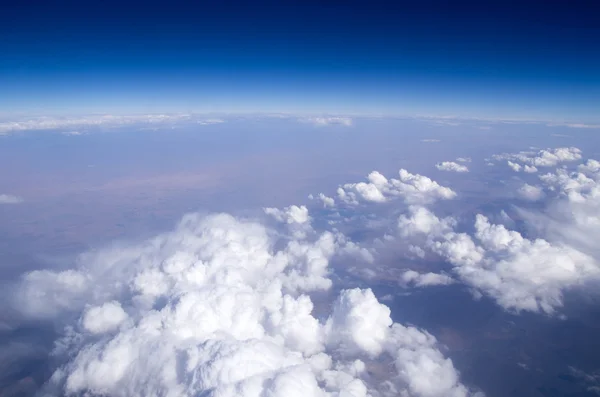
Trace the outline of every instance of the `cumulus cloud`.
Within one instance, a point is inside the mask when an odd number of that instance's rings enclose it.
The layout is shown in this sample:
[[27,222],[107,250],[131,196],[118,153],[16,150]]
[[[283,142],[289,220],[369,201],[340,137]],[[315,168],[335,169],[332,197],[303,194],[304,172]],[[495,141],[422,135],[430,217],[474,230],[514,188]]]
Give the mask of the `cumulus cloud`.
[[115,329],[127,319],[128,315],[122,308],[119,302],[114,301],[104,303],[100,306],[91,307],[83,314],[82,321],[82,325],[85,330],[93,334],[106,333]]
[[456,161],[461,162],[469,163],[473,160],[469,157],[460,157],[456,159]]
[[530,184],[525,184],[519,188],[518,192],[519,196],[527,200],[533,201],[537,201],[544,197],[544,193],[542,188],[538,186],[528,185]]
[[[462,385],[451,360],[443,356],[434,337],[421,329],[392,322],[389,308],[378,302],[370,289],[342,290],[323,319],[314,316],[311,292],[331,288],[328,263],[332,257],[345,249],[345,239],[330,232],[312,232],[300,239],[274,231],[259,223],[221,214],[204,217],[193,214],[184,217],[176,229],[139,244],[112,247],[82,255],[74,269],[59,271],[33,271],[24,276],[14,303],[31,317],[50,318],[65,325],[63,336],[57,341],[54,356],[63,363],[54,373],[45,390],[48,394],[191,396],[385,396],[462,397],[475,394]],[[309,218],[302,207],[290,207],[270,213],[282,223]],[[387,362],[389,371],[374,370]],[[423,281],[432,277],[423,275]]]
[[22,198],[17,196],[5,194],[0,194],[0,204],[18,204],[23,202]]
[[449,188],[440,185],[436,182],[427,177],[417,174],[412,174],[402,168],[399,172],[399,179],[388,179],[380,173],[376,171],[371,172],[367,178],[368,182],[349,183],[343,185],[338,188],[337,193],[338,198],[343,202],[349,204],[357,204],[362,201],[365,202],[385,202],[393,198],[403,198],[406,203],[423,203],[432,202],[440,199],[444,200],[456,197],[456,193]]
[[295,223],[301,224],[306,223],[310,221],[309,213],[306,206],[299,206],[293,205],[283,209],[273,208],[265,208],[264,211],[267,214],[273,216],[276,220],[290,224]]
[[585,163],[580,165],[575,172],[569,172],[564,169],[558,169],[553,173],[549,173],[538,176],[549,199],[545,202],[546,207],[543,213],[533,213],[529,211],[521,211],[524,218],[537,228],[539,233],[543,233],[553,240],[564,242],[600,259],[600,253],[597,248],[597,239],[600,234],[600,174],[600,162],[593,160],[589,160]]
[[507,163],[510,168],[515,172],[519,172],[522,170],[527,173],[534,173],[538,171],[538,170],[535,166],[531,166],[527,164],[523,165],[508,160]]
[[450,161],[446,161],[435,164],[438,170],[447,171],[457,172],[461,173],[469,171],[467,166]]
[[422,287],[442,285],[448,285],[454,283],[454,279],[446,274],[440,274],[431,272],[425,273],[421,273],[411,270],[407,270],[402,274],[401,281],[406,284],[414,285],[416,287]]
[[431,235],[429,234],[438,235],[451,230],[457,222],[452,218],[447,218],[441,219],[434,215],[431,211],[424,207],[420,206],[410,206],[409,209],[408,214],[401,215],[398,220],[398,227],[402,236],[406,237],[420,234]]
[[311,123],[317,126],[322,126],[339,125],[349,127],[353,125],[353,119],[348,117],[328,117],[322,116],[324,117],[313,117],[301,119],[299,120],[303,122]]
[[[527,172],[535,172],[534,167],[550,167],[555,166],[561,163],[575,161],[581,159],[581,150],[575,147],[561,147],[554,149],[548,149],[536,151],[523,151],[516,153],[505,153],[493,156],[493,159],[498,160],[509,160],[514,164],[519,163],[529,165],[530,167]],[[515,168],[509,162],[509,166],[514,170]]]
[[508,310],[554,313],[555,309],[562,306],[563,290],[600,277],[600,270],[593,258],[567,245],[561,244],[552,244],[543,239],[529,240],[516,231],[508,230],[502,225],[492,225],[484,215],[476,215],[474,238],[464,233],[449,232],[443,234],[429,244],[433,250],[446,258],[454,267],[453,271],[468,285],[491,297],[500,305]]
[[520,164],[512,162],[513,161],[508,160],[507,163],[510,168],[514,171],[519,173],[522,167]]
[[[324,207],[334,207],[335,205],[335,199],[329,197],[322,193],[319,193],[316,197],[316,199],[320,200],[322,203]],[[310,200],[314,200],[315,198],[311,193],[308,197]]]

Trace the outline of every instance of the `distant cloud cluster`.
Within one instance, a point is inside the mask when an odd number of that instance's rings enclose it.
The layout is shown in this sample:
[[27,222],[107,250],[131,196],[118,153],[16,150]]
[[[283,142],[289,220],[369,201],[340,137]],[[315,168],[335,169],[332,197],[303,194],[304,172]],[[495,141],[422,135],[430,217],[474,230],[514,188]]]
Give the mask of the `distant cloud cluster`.
[[38,117],[25,119],[18,121],[10,121],[0,122],[0,134],[6,134],[15,132],[35,130],[65,130],[60,133],[67,135],[80,135],[81,131],[77,128],[94,127],[109,127],[140,124],[160,125],[181,122],[190,122],[203,125],[223,123],[225,120],[218,118],[207,118],[204,116],[188,114],[147,114],[143,115],[92,115],[76,117],[66,117],[62,118],[52,117]]

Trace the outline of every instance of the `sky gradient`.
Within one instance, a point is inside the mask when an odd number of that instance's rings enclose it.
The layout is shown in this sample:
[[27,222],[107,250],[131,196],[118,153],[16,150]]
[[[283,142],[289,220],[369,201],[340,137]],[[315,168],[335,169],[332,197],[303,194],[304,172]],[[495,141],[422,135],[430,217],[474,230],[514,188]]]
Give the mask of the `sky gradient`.
[[570,2],[561,6],[532,2],[496,5],[466,2],[443,3],[427,1],[418,5],[401,2],[331,2],[320,4],[308,2],[267,2],[182,5],[171,3],[168,7],[145,3],[51,4],[14,4],[4,8],[0,20],[0,111],[3,115],[22,114],[66,114],[100,112],[120,113],[141,112],[238,112],[318,112],[407,115],[454,115],[472,117],[525,118],[560,120],[597,121],[600,98],[600,14],[592,2]]

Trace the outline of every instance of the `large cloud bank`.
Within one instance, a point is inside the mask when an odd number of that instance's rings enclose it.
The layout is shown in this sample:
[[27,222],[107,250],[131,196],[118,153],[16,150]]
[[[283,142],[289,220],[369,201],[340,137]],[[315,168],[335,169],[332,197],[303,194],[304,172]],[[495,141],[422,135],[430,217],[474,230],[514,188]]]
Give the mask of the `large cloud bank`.
[[15,301],[32,318],[51,318],[64,326],[63,336],[57,342],[54,354],[63,363],[54,373],[44,390],[45,395],[176,396],[345,396],[465,396],[473,394],[461,382],[452,362],[441,353],[433,336],[422,330],[392,322],[388,308],[380,303],[370,289],[342,290],[330,306],[318,307],[322,315],[316,316],[312,295],[330,288],[329,261],[350,243],[339,233],[317,232],[306,224],[310,219],[304,207],[290,207],[282,210],[268,210],[285,231],[304,223],[305,234],[276,231],[262,223],[239,219],[223,214],[207,216],[191,215],[185,216],[176,229],[140,244],[115,247],[82,255],[76,268],[63,271],[34,271],[25,275]]

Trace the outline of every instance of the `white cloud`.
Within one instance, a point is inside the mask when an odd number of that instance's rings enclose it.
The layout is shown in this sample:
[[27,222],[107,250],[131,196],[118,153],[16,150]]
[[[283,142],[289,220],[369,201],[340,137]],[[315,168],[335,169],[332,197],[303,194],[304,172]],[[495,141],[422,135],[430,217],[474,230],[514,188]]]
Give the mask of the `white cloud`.
[[445,161],[436,164],[436,168],[439,170],[446,171],[458,172],[460,173],[465,172],[469,172],[468,167],[465,166],[451,161]]
[[[335,205],[335,200],[332,198],[327,196],[322,193],[319,193],[316,198],[321,201],[322,202],[324,207],[334,207]],[[314,200],[315,198],[311,193],[308,197],[310,200]]]
[[321,126],[340,125],[348,127],[352,126],[353,122],[352,118],[346,117],[329,117],[324,116],[320,117],[313,117],[301,119],[299,120],[303,122],[311,123],[317,126]]
[[538,172],[538,169],[534,166],[532,166],[525,164],[523,168],[523,171],[527,173],[533,173]]
[[0,122],[0,134],[5,134],[14,132],[34,130],[47,130],[66,129],[60,133],[71,135],[80,135],[82,132],[76,128],[94,127],[103,126],[108,127],[139,124],[166,124],[180,122],[194,122],[202,125],[222,123],[226,120],[215,118],[206,118],[200,115],[182,114],[143,114],[141,115],[91,115],[76,117],[38,117],[14,121]]
[[491,297],[501,306],[509,310],[552,313],[562,305],[563,290],[583,283],[588,280],[599,278],[600,270],[593,258],[567,245],[561,244],[552,244],[542,239],[530,240],[515,231],[508,230],[504,226],[491,224],[484,215],[477,215],[475,225],[475,239],[466,234],[452,232],[443,234],[438,240],[429,244],[432,249],[445,257],[454,265],[454,271],[466,284]]
[[224,119],[214,118],[211,118],[207,119],[198,120],[196,124],[205,125],[220,124],[225,122],[225,120]]
[[544,193],[542,187],[530,185],[526,183],[518,189],[518,195],[527,200],[533,201],[537,201],[544,197]]
[[264,211],[267,214],[274,217],[278,221],[290,224],[295,223],[301,224],[306,223],[310,221],[309,213],[306,206],[299,206],[293,205],[283,209],[283,210],[275,208],[265,208]]
[[[330,288],[328,263],[331,257],[344,250],[344,241],[329,232],[311,234],[302,239],[283,235],[255,222],[240,220],[224,214],[203,217],[193,214],[183,218],[176,230],[137,245],[118,246],[81,255],[76,268],[64,271],[33,271],[23,278],[15,303],[30,316],[51,318],[65,325],[65,334],[57,341],[54,356],[64,362],[54,373],[45,390],[48,394],[92,394],[118,396],[143,395],[166,396],[178,395],[251,396],[385,396],[462,397],[474,394],[461,384],[452,362],[441,353],[433,336],[414,327],[393,323],[389,308],[378,302],[371,290],[342,290],[323,320],[314,316],[310,292]],[[284,221],[295,217],[293,206],[276,213]],[[376,371],[373,366],[390,363],[389,372]]]
[[18,204],[23,202],[23,199],[17,196],[5,194],[0,194],[0,204]]
[[421,273],[411,270],[407,270],[402,274],[401,281],[406,284],[411,284],[417,287],[422,287],[442,285],[448,285],[454,283],[454,280],[449,276],[445,274],[440,274],[431,272],[425,273]]
[[460,157],[456,159],[456,161],[460,162],[464,162],[469,163],[473,160],[469,157]]
[[104,333],[115,330],[115,329],[128,318],[127,313],[122,308],[119,302],[115,301],[107,302],[100,306],[91,307],[83,314],[82,321],[83,328],[90,333],[97,334]]
[[509,160],[508,159],[507,163],[510,168],[514,171],[519,173],[522,167],[521,165],[513,162]]
[[438,235],[451,230],[456,223],[454,219],[450,218],[440,219],[433,214],[430,210],[420,206],[409,206],[409,212],[410,216],[404,215],[399,216],[398,227],[402,236],[406,237],[421,234],[429,235],[430,234]]
[[[528,165],[531,167],[552,167],[564,162],[569,162],[581,159],[581,150],[575,147],[560,147],[555,149],[548,149],[536,151],[523,151],[516,153],[506,153],[492,156],[496,160],[510,160],[513,162],[517,162]],[[529,172],[535,172],[534,168],[529,168]]]
[[368,176],[368,182],[348,183],[339,187],[337,191],[338,198],[343,202],[350,204],[357,204],[361,201],[370,202],[385,202],[392,198],[398,197],[403,199],[408,203],[423,203],[432,202],[441,199],[451,199],[456,197],[456,193],[449,188],[440,185],[436,182],[427,177],[417,174],[412,174],[402,168],[399,172],[399,179],[388,179],[380,173],[376,171],[371,172]]
[[570,128],[585,129],[599,129],[600,125],[598,124],[575,123],[574,123],[548,123],[547,126],[562,126]]

